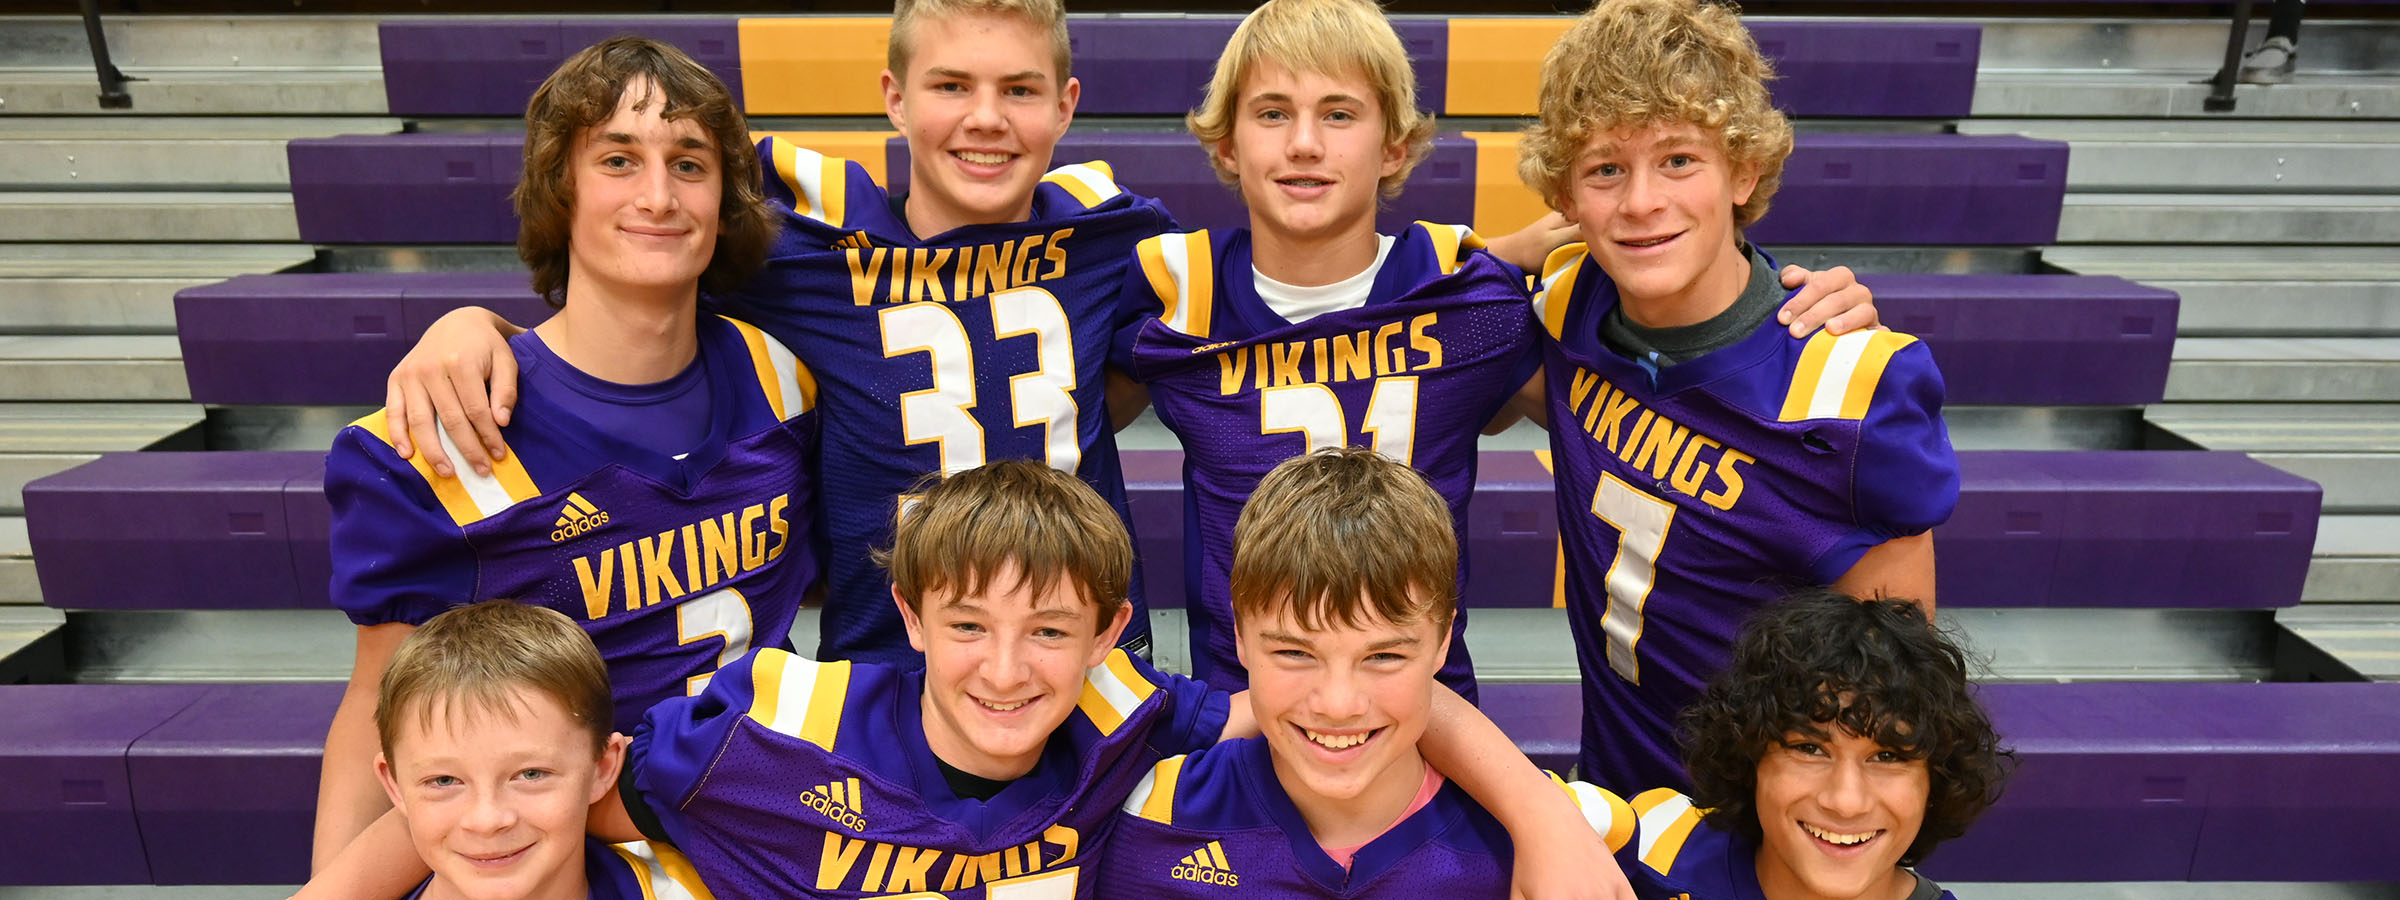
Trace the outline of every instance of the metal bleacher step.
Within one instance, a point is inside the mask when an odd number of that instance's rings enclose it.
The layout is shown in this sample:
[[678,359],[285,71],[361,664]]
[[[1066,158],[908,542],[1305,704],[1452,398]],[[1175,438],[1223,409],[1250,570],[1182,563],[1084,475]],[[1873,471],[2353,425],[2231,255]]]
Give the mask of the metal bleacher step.
[[2268,464],[2319,482],[2325,488],[2324,507],[2327,512],[2400,512],[2400,402],[2280,404],[2250,403],[2168,403],[2148,407],[2144,418],[2152,424],[2207,449],[2243,451]]
[[39,603],[40,593],[31,555],[26,519],[20,515],[0,516],[0,606]]
[[2177,333],[2183,337],[2330,336],[2400,336],[2400,281],[2391,262],[2396,252],[2389,246],[2177,246],[2089,245],[2050,248],[2043,252],[2043,262],[2079,274],[2111,274],[2179,293],[2181,300]]
[[2375,681],[2400,681],[2400,604],[2319,604],[2277,611],[2275,623],[2356,676]]
[[2056,240],[2061,244],[2104,243],[2187,244],[2400,244],[2400,195],[2350,194],[2257,194],[2070,193],[2065,196]]
[[16,117],[0,118],[0,144],[10,151],[0,162],[0,188],[285,190],[289,183],[285,143],[291,139],[350,134],[390,133],[401,129],[398,119],[370,117]]
[[2400,604],[2400,515],[2327,514],[2320,519],[2317,540],[2302,597],[2303,603],[2367,603]]
[[2151,120],[1970,119],[1959,123],[1959,132],[1971,134],[2015,134],[2037,139],[2067,141],[2072,145],[2067,178],[2068,190],[2077,192],[2208,191],[2358,193],[2400,191],[2400,128],[2387,121]]
[[[159,449],[198,449],[205,410],[189,403],[26,403],[0,402],[0,514],[20,514],[23,508],[21,494],[25,483],[88,462],[102,453]],[[0,602],[7,596],[0,590]]]
[[2186,118],[2221,115],[2249,118],[2367,120],[2400,118],[2400,77],[2383,74],[2300,74],[2290,84],[2271,86],[2239,85],[2235,92],[2235,109],[2229,114],[2207,114],[2202,105],[2211,88],[2200,82],[2210,74],[2207,70],[2156,72],[2066,72],[1996,71],[1986,68],[1979,71],[1972,109],[1975,117]]
[[168,68],[121,64],[120,69],[131,79],[125,88],[133,103],[129,110],[103,110],[96,101],[97,83],[87,60],[83,70],[0,68],[0,96],[6,97],[5,112],[42,115],[112,113],[138,115],[250,115],[284,113],[297,115],[368,116],[387,111],[383,78],[379,68],[265,69]]
[[0,401],[183,401],[189,397],[178,340],[170,335],[57,335],[53,336],[0,336]]
[[2164,397],[2168,402],[2275,402],[2308,403],[2379,402],[2400,398],[2400,337],[2346,338],[2257,338],[2225,337],[2178,339]]
[[291,194],[280,192],[165,192],[43,191],[39,192],[0,192],[0,241],[63,242],[192,241],[196,239],[241,242],[292,242],[300,239]]
[[10,246],[0,260],[0,334],[173,334],[176,326],[172,297],[184,288],[213,283],[241,274],[277,272],[310,263],[314,249],[300,244],[22,244]]

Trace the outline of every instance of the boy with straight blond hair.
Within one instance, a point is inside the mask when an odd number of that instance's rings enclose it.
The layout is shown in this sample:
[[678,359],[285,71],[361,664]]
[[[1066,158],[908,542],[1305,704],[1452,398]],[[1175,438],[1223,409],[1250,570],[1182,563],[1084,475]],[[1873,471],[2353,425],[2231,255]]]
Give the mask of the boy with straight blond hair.
[[[1185,120],[1221,180],[1242,194],[1250,227],[1163,235],[1141,243],[1124,302],[1146,320],[1120,334],[1114,362],[1148,388],[1161,420],[1181,438],[1185,454],[1187,533],[1185,583],[1196,675],[1227,691],[1245,684],[1231,621],[1233,530],[1245,499],[1269,469],[1289,457],[1325,446],[1369,446],[1419,470],[1446,499],[1456,533],[1463,533],[1476,478],[1478,437],[1541,362],[1520,268],[1533,269],[1554,240],[1544,222],[1499,240],[1493,250],[1465,226],[1418,222],[1394,236],[1376,233],[1376,213],[1428,153],[1435,123],[1416,106],[1414,68],[1386,16],[1369,0],[1271,0],[1245,17],[1220,56],[1205,97]],[[1442,682],[1471,700],[1476,692],[1461,614],[1448,617],[1453,639],[1441,671]],[[1823,278],[1834,308],[1866,303],[1867,294],[1839,270]],[[1465,585],[1465,566],[1452,572],[1457,587]]]
[[[1507,831],[1417,753],[1439,688],[1435,676],[1452,644],[1456,547],[1448,504],[1416,471],[1364,448],[1327,448],[1284,462],[1262,479],[1238,522],[1233,578],[1238,645],[1251,679],[1246,698],[1264,738],[1234,741],[1160,762],[1124,804],[1102,876],[1102,897],[1209,899],[1236,888],[1249,898],[1338,898],[1398,896],[1506,898],[1514,851]],[[1635,830],[1632,812],[1623,800],[1577,783],[1563,791],[1581,807],[1584,821],[1566,825],[1621,849]]]
[[[1257,732],[1246,706],[1189,679],[1159,674],[1114,644],[1133,613],[1121,596],[1130,574],[1131,543],[1110,506],[1080,480],[1031,460],[1003,460],[932,483],[912,499],[886,558],[896,586],[889,599],[927,663],[920,669],[810,660],[776,650],[762,650],[722,670],[699,695],[655,707],[629,747],[618,793],[593,807],[592,832],[611,841],[645,838],[679,847],[712,889],[727,896],[869,897],[938,892],[948,897],[1041,900],[1088,897],[1094,881],[1086,866],[1103,857],[1116,809],[1158,759]],[[1592,867],[1611,867],[1598,840],[1561,832],[1578,814],[1488,721],[1453,696],[1439,696],[1424,752],[1509,815],[1507,822],[1546,852],[1528,867],[1527,897],[1625,895],[1599,889]],[[374,896],[394,866],[386,844],[345,856],[311,885],[341,896]]]
[[708,897],[674,849],[637,843],[613,848],[585,837],[587,807],[610,790],[623,760],[623,744],[612,739],[608,721],[612,698],[604,661],[575,622],[551,610],[495,599],[438,614],[402,642],[380,680],[375,726],[381,748],[375,759],[376,778],[401,814],[418,857],[434,871],[408,898],[503,900],[566,898],[637,900],[666,896]]
[[1889,330],[1796,337],[1769,321],[1784,297],[1765,254],[1742,240],[1741,230],[1765,213],[1792,145],[1790,124],[1768,101],[1768,66],[1733,9],[1697,0],[1603,0],[1567,30],[1544,62],[1540,117],[1521,142],[1521,174],[1584,238],[1549,257],[1533,307],[1542,325],[1544,374],[1519,395],[1527,411],[1549,424],[1566,573],[1564,590],[1585,686],[1581,774],[1619,791],[1685,783],[1674,742],[1674,717],[1728,659],[1734,634],[1748,614],[1799,585],[1829,585],[1855,596],[1906,596],[1933,609],[1934,569],[1930,529],[1947,518],[1958,496],[1958,468],[1940,412],[1943,381],[1923,343]]

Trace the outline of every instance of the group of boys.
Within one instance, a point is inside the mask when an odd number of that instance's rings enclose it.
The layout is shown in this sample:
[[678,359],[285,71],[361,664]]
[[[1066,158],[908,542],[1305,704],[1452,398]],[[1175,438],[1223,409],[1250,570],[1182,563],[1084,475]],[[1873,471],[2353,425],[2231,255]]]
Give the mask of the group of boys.
[[[1423,155],[1431,127],[1390,23],[1366,0],[1273,0],[1242,22],[1188,125],[1252,213],[1249,230],[1177,233],[1159,204],[1121,190],[1100,163],[1047,168],[1078,96],[1056,4],[923,0],[898,5],[884,96],[911,149],[911,193],[890,197],[859,166],[772,139],[750,146],[722,89],[669,47],[617,38],[569,61],[530,107],[524,212],[547,202],[574,218],[519,243],[561,316],[492,349],[493,318],[451,318],[395,377],[386,413],[361,421],[335,450],[337,598],[361,625],[361,664],[328,745],[327,796],[362,783],[336,738],[371,715],[387,816],[357,803],[320,818],[315,894],[459,896],[989,896],[998,900],[1268,889],[1305,897],[1440,891],[1523,896],[1935,897],[1939,888],[1905,870],[1991,802],[1999,757],[1956,652],[1931,626],[1931,529],[1956,499],[1938,375],[1919,343],[1885,331],[1808,334],[1863,288],[1815,307],[1791,299],[1738,229],[1764,214],[1791,132],[1765,100],[1765,66],[1731,11],[1681,0],[1610,0],[1578,20],[1545,61],[1542,121],[1525,136],[1524,176],[1585,240],[1550,253],[1556,221],[1493,242],[1441,224],[1378,236],[1373,214]],[[1539,774],[1473,706],[1458,600],[1477,434],[1523,415],[1549,425],[1560,484],[1564,577],[1585,678],[1584,777],[1626,794]],[[1184,443],[1196,681],[1152,672],[1112,435],[1148,402]],[[662,319],[694,316],[695,285],[727,316],[623,361],[576,349],[639,332],[640,314],[563,321],[644,253],[682,254],[712,235]],[[586,178],[546,197],[529,186],[582,164],[611,176],[645,170],[625,204],[641,221],[585,227]],[[826,574],[823,662],[776,646],[821,566]],[[1790,600],[1730,646],[1743,618],[1799,583],[1842,589]],[[596,707],[579,675],[595,665],[618,684]],[[398,542],[375,530],[386,517],[422,523]],[[594,75],[628,52],[665,61]],[[780,218],[780,233],[742,225],[759,208]],[[441,609],[504,595],[566,615],[498,603]],[[613,520],[640,529],[581,545]],[[455,664],[497,652],[517,666]],[[461,645],[512,628],[508,644]]]

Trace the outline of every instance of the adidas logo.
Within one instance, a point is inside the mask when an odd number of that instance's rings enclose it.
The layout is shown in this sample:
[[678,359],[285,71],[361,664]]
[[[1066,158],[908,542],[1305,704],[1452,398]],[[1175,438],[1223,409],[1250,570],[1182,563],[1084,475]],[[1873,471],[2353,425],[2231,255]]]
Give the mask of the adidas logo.
[[858,777],[817,786],[801,793],[800,798],[804,805],[842,826],[856,832],[865,832],[868,826],[860,812],[863,807],[863,798]]
[[1170,874],[1173,879],[1231,887],[1239,886],[1238,876],[1232,869],[1219,841],[1212,841],[1204,846],[1183,857],[1179,864],[1173,867]]
[[568,501],[555,521],[551,539],[555,543],[563,542],[608,524],[610,515],[577,493],[570,492]]

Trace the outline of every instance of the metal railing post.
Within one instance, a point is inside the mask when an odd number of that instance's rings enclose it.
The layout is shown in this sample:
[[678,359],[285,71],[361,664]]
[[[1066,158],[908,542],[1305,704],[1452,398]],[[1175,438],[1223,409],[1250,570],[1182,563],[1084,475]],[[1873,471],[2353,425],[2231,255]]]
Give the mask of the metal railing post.
[[105,38],[99,19],[97,0],[78,0],[100,87],[98,98],[99,105],[105,109],[128,109],[132,107],[132,99],[124,88],[128,79],[110,60]]
[[2253,0],[2235,0],[2223,66],[2211,80],[2212,89],[2203,101],[2204,112],[2232,112],[2235,107],[2234,89],[2238,79],[2242,54],[2253,8]]

